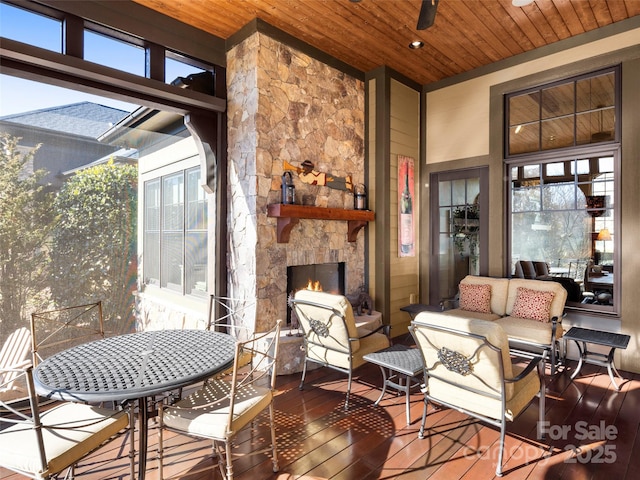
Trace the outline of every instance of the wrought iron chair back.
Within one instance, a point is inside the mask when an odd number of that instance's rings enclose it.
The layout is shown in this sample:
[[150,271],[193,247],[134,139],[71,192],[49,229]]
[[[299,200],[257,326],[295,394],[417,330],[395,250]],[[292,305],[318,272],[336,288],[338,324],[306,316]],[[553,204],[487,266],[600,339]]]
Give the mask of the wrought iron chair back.
[[65,349],[95,340],[105,339],[105,333],[102,306],[102,301],[41,312],[32,312],[30,325],[32,345],[31,349],[33,365],[37,366],[42,360]]

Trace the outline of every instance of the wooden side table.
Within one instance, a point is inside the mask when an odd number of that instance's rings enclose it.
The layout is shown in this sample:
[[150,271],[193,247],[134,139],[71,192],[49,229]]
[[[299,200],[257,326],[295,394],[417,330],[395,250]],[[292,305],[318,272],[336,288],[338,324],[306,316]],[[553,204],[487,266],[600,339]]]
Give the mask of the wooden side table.
[[[571,340],[575,341],[579,351],[580,355],[579,361],[576,369],[571,376],[572,381],[578,375],[582,367],[585,362],[607,367],[608,373],[612,383],[616,390],[620,391],[620,386],[616,383],[614,375],[622,379],[614,364],[614,353],[617,348],[626,349],[630,340],[630,335],[613,333],[577,327],[572,327],[564,336],[564,341]],[[609,353],[605,354],[589,351],[587,347],[588,343],[610,347]],[[597,357],[595,359],[589,357]]]

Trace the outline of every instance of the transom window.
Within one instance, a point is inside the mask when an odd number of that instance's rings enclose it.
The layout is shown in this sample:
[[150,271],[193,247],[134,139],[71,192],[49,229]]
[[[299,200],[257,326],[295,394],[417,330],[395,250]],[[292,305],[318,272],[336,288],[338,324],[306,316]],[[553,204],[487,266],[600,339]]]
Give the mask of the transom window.
[[615,141],[617,128],[616,119],[616,69],[610,69],[604,71],[513,94],[507,95],[506,104],[508,122],[505,149],[507,157],[520,154]]
[[[109,27],[88,22],[66,22],[67,14],[56,9],[34,4],[29,6],[33,11],[0,1],[0,28],[1,36],[27,44],[68,55],[65,38],[66,30],[82,29],[82,45],[73,44],[74,49],[81,47],[75,54],[90,62],[116,69],[142,77],[152,78],[183,88],[187,87],[206,94],[215,95],[214,79],[216,70],[214,66],[186,55],[143,40],[133,35]],[[180,78],[186,81],[176,81]]]

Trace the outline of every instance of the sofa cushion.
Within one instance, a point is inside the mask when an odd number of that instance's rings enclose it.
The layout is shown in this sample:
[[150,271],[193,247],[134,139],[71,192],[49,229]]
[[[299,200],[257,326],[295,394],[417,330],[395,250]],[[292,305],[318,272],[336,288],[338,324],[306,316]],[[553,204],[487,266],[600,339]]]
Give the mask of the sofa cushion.
[[457,308],[455,309],[445,310],[441,312],[443,315],[452,316],[462,317],[472,319],[482,320],[489,321],[493,321],[502,317],[494,313],[487,313],[473,312]]
[[518,287],[522,287],[534,290],[553,292],[554,296],[550,306],[549,315],[550,319],[554,317],[561,318],[564,312],[565,304],[567,296],[567,292],[561,284],[554,282],[523,279],[514,279],[509,280],[508,289],[508,296],[506,304],[506,315],[511,315],[517,295]]
[[550,320],[550,309],[551,303],[555,295],[554,292],[529,289],[524,287],[518,287],[515,301],[512,309],[511,316],[515,317],[535,320],[548,323]]
[[[502,326],[510,340],[514,340],[531,344],[546,345],[551,345],[552,324],[515,317],[507,316],[495,321]],[[563,332],[561,326],[556,329],[556,338],[561,338]]]
[[480,285],[487,284],[491,286],[491,312],[499,317],[505,315],[506,311],[510,280],[506,278],[498,278],[479,276],[468,275],[461,280],[460,284],[471,284]]
[[483,313],[491,313],[491,285],[487,284],[474,284],[462,283],[459,285],[460,299],[460,309],[467,311]]

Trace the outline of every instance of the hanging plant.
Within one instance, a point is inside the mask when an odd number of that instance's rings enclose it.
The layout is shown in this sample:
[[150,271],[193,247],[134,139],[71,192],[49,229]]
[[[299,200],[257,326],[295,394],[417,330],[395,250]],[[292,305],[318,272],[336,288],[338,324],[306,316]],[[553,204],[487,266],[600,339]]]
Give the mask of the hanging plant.
[[475,260],[475,253],[478,241],[478,233],[480,224],[479,209],[479,204],[468,204],[454,209],[453,214],[452,228],[454,244],[460,255],[464,255],[468,243],[469,255]]

